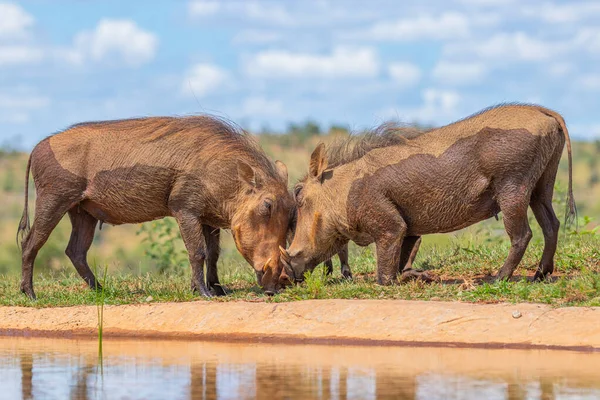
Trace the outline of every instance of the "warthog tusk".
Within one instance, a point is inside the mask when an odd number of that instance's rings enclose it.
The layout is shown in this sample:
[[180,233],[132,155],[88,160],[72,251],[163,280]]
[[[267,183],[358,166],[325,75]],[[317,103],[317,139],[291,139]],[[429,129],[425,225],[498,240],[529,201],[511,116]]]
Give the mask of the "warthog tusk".
[[287,275],[294,281],[298,282],[300,280],[296,279],[295,273],[293,269],[290,264],[291,260],[291,258],[288,253],[286,249],[285,250],[282,246],[278,246],[281,254],[281,261],[284,267],[284,269]]
[[291,256],[290,258],[289,254],[286,249],[285,249],[281,246],[279,246],[279,249],[281,254],[285,261],[287,261],[289,263],[291,260]]
[[283,260],[281,260],[284,267],[284,269],[287,275],[294,281],[296,281],[295,274],[293,269],[290,264],[286,261],[282,259]]
[[266,272],[267,267],[270,262],[271,262],[272,258],[271,256],[265,263],[262,269],[264,273],[265,272]]

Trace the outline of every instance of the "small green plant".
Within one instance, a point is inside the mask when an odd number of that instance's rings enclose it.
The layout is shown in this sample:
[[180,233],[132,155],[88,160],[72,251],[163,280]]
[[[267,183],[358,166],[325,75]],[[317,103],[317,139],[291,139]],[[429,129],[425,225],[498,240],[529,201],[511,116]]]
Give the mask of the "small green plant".
[[100,368],[102,374],[103,371],[103,316],[104,306],[105,302],[106,288],[107,266],[105,266],[100,284],[101,284],[101,289],[96,291],[96,301],[98,324],[98,361]]
[[150,223],[142,224],[140,228],[137,232],[137,236],[142,236],[142,241],[146,247],[144,251],[147,257],[154,261],[158,271],[162,274],[175,271],[181,271],[183,266],[187,263],[187,258],[185,250],[181,246],[181,235],[175,220],[171,218],[165,218]]
[[327,277],[324,266],[319,266],[311,272],[306,272],[304,276],[305,280],[306,288],[311,298],[316,299],[320,298],[324,295],[325,289],[327,282]]

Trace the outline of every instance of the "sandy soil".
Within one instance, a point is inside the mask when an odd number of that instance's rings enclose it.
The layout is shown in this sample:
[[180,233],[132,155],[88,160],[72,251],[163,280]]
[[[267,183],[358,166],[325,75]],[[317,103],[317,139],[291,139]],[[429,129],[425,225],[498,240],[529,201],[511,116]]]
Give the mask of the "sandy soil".
[[[108,306],[104,308],[104,337],[131,337],[258,341],[357,344],[398,344],[479,347],[534,348],[560,348],[578,350],[600,350],[600,307],[555,308],[536,304],[478,304],[389,300],[314,300],[276,304],[241,302],[217,303],[213,302],[163,303],[140,305]],[[93,306],[36,309],[20,307],[0,307],[0,334],[26,336],[97,336],[97,308]]]

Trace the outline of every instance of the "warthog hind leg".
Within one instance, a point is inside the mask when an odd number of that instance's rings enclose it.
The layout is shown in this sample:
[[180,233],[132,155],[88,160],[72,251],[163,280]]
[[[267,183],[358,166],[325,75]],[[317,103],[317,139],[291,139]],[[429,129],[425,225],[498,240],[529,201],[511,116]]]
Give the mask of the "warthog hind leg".
[[87,253],[93,241],[95,229],[98,220],[82,209],[76,206],[67,211],[72,225],[72,230],[69,242],[65,252],[73,264],[79,274],[91,289],[100,290],[101,286],[97,281],[87,262]]
[[542,256],[537,270],[533,279],[535,281],[539,281],[543,280],[554,271],[554,256],[556,251],[559,231],[560,223],[553,210],[552,201],[554,185],[557,170],[560,159],[560,153],[558,153],[550,162],[542,176],[536,185],[531,200],[530,205],[537,221],[541,228],[544,236],[544,247]]
[[39,250],[46,242],[50,234],[64,215],[73,205],[73,201],[58,194],[44,194],[43,192],[38,194],[36,201],[35,214],[34,220],[30,230],[22,242],[22,272],[21,291],[32,299],[36,298],[33,288],[33,268],[35,260]]
[[498,274],[495,280],[504,280],[509,279],[520,262],[526,250],[532,236],[527,217],[527,211],[529,199],[521,194],[507,193],[503,193],[499,201],[500,208],[503,213],[504,224],[507,233],[511,241],[511,245],[508,256]]

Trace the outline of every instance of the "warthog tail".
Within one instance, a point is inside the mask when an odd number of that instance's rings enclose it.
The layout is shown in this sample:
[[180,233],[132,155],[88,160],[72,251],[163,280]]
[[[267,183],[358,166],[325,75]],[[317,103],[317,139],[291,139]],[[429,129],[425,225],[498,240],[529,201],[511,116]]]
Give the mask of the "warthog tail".
[[572,180],[573,182],[572,165],[572,150],[570,136],[563,117],[558,113],[540,106],[540,111],[556,120],[560,126],[565,138],[568,158],[568,187],[565,216],[565,226],[569,226],[575,222],[577,230],[577,211],[573,193]]
[[29,184],[29,179],[31,164],[31,157],[30,155],[27,165],[26,169],[25,186],[24,196],[25,196],[23,213],[19,223],[18,229],[16,238],[18,246],[30,229],[30,223],[28,211],[28,196],[29,192],[28,188]]

